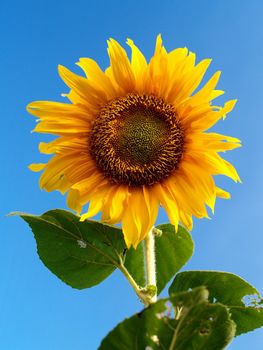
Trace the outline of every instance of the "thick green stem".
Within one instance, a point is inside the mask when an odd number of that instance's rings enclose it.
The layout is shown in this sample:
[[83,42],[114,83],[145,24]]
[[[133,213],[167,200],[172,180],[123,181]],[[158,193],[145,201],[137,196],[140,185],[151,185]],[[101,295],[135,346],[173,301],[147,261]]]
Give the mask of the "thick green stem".
[[146,275],[147,285],[146,289],[148,289],[150,293],[151,290],[153,294],[148,302],[153,303],[157,301],[157,293],[156,272],[155,251],[155,237],[153,233],[153,229],[151,229],[147,235],[144,241],[145,243],[145,255]]

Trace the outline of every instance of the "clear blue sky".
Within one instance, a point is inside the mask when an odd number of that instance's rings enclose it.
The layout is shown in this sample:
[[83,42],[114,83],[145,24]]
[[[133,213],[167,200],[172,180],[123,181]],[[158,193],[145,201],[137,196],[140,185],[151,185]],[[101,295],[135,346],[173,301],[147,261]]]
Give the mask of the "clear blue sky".
[[[26,113],[25,107],[28,102],[41,99],[62,101],[60,94],[68,91],[57,75],[57,65],[62,64],[78,72],[74,65],[79,57],[93,57],[104,69],[108,64],[105,40],[112,36],[124,44],[127,37],[131,37],[149,58],[152,53],[156,34],[161,33],[168,49],[184,46],[197,53],[198,59],[213,57],[210,74],[220,68],[223,72],[219,87],[227,91],[222,100],[238,98],[239,102],[229,118],[217,125],[216,131],[238,137],[243,141],[244,147],[227,154],[226,158],[235,164],[243,181],[241,185],[219,177],[217,182],[232,193],[232,201],[218,200],[213,220],[195,221],[193,235],[196,245],[195,255],[186,268],[223,270],[235,273],[245,278],[263,292],[262,257],[263,236],[261,231],[262,217],[262,109],[263,5],[261,0],[244,1],[236,0],[213,1],[209,0],[112,1],[51,1],[15,0],[11,2],[2,1],[0,6],[1,60],[1,173],[0,298],[0,350],[57,350],[96,349],[102,338],[121,320],[139,310],[141,306],[123,277],[117,272],[102,284],[92,289],[81,291],[74,290],[62,283],[45,268],[37,257],[35,243],[28,227],[18,218],[3,218],[6,213],[17,210],[39,214],[51,208],[65,208],[65,198],[58,193],[46,193],[38,188],[38,174],[30,172],[27,168],[28,163],[44,160],[39,154],[37,144],[44,136],[29,133],[34,127],[35,119]],[[262,349],[263,339],[262,329],[236,339],[228,348],[237,350]],[[167,219],[161,215],[158,221],[163,222]]]

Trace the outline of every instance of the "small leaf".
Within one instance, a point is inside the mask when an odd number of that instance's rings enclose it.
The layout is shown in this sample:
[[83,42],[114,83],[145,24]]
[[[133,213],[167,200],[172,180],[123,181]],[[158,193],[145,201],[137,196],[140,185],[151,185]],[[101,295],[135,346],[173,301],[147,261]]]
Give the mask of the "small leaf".
[[[121,323],[106,336],[100,345],[99,350],[143,350],[147,349],[184,350],[189,349],[201,350],[205,349],[214,350],[219,350],[224,348],[231,340],[234,334],[235,325],[229,318],[228,310],[223,305],[217,304],[209,304],[207,300],[208,294],[207,290],[203,287],[199,287],[189,292],[178,293],[169,298],[160,300],[148,308],[126,320]],[[176,318],[173,317],[173,310],[182,310],[180,314],[176,314]]]
[[67,211],[57,209],[49,211],[41,216],[35,216],[24,213],[20,215],[30,226],[34,234],[36,240],[39,257],[49,270],[53,272],[60,279],[74,288],[81,289],[91,287],[100,283],[114,271],[119,262],[119,256],[122,255],[126,248],[121,230],[117,228],[94,221],[79,222],[79,217]]
[[259,327],[263,326],[263,308],[260,307],[260,294],[256,289],[243,279],[231,273],[212,271],[185,271],[176,276],[169,289],[169,294],[171,294],[189,290],[198,286],[206,286],[209,291],[209,298],[210,302],[219,302],[227,306],[230,311],[232,320],[236,323],[237,326],[236,335],[251,331]]
[[156,227],[156,228],[162,231],[162,235],[156,238],[156,256],[157,278],[157,284],[158,294],[160,294],[170,280],[186,263],[191,257],[193,253],[194,249],[194,244],[190,234],[184,227],[179,225],[177,233],[175,230],[175,227],[170,224],[163,224]]

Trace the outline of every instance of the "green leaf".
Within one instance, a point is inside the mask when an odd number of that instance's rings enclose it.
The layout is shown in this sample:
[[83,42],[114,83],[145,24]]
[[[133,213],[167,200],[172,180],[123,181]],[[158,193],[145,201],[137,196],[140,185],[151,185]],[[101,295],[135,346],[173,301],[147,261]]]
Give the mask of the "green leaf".
[[235,323],[231,321],[229,313],[226,307],[221,304],[210,304],[203,302],[192,307],[189,311],[187,315],[177,327],[178,328],[176,340],[172,349],[180,350],[191,349],[195,350],[202,349],[217,350],[225,348],[235,335]]
[[156,237],[156,257],[157,279],[157,286],[158,294],[160,294],[170,280],[186,263],[191,257],[193,253],[194,249],[194,244],[190,234],[184,227],[179,225],[177,233],[175,230],[175,227],[170,224],[163,224],[156,227],[156,228],[162,231],[162,235]]
[[253,307],[230,307],[231,318],[234,320],[237,325],[236,336],[240,335],[241,334],[246,333],[255,329],[263,326],[263,308]]
[[237,335],[251,331],[259,327],[263,326],[263,308],[260,307],[260,294],[256,289],[243,279],[231,273],[212,271],[185,271],[176,276],[169,289],[169,294],[171,294],[189,290],[198,286],[206,286],[209,291],[209,298],[210,302],[219,302],[227,306],[230,311],[232,320],[236,323],[237,327],[236,334]]
[[[205,349],[214,350],[219,350],[224,348],[231,340],[234,334],[235,328],[234,323],[230,320],[227,308],[219,304],[209,304],[207,300],[208,296],[208,292],[204,287],[200,287],[188,292],[179,293],[166,299],[162,299],[141,312],[122,322],[105,337],[98,350],[141,350],[150,349],[155,350],[159,349],[172,350],[201,350]],[[176,317],[172,317],[175,312]]]
[[144,265],[144,250],[143,243],[142,243],[138,245],[136,251],[132,246],[126,253],[125,262],[124,264],[127,269],[136,282],[139,286],[144,287],[146,283]]
[[209,291],[209,298],[211,302],[215,301],[214,298],[217,301],[227,305],[244,305],[241,299],[248,295],[257,294],[259,297],[259,292],[252,286],[247,282],[238,276],[234,274],[225,272],[213,271],[186,271],[180,273],[176,276],[169,289],[169,294],[187,290],[202,285],[207,287]]
[[[99,348],[99,350],[139,350],[145,350],[147,346],[152,346],[152,350],[156,348],[155,339],[156,341],[156,336],[160,344],[159,334],[166,332],[166,336],[171,339],[173,334],[173,328],[177,322],[173,324],[171,321],[171,328],[168,327],[161,315],[167,311],[165,304],[168,300],[162,299],[147,309],[138,314],[137,314],[117,325],[103,340]],[[168,349],[161,342],[161,349]]]
[[67,211],[57,209],[49,211],[41,216],[36,216],[24,213],[19,215],[30,225],[36,240],[39,257],[49,270],[53,272],[56,276],[69,285],[74,288],[80,289],[92,287],[100,283],[111,274],[119,263],[119,258],[125,251],[126,246],[123,238],[122,231],[118,228],[93,221],[80,222],[79,217]]

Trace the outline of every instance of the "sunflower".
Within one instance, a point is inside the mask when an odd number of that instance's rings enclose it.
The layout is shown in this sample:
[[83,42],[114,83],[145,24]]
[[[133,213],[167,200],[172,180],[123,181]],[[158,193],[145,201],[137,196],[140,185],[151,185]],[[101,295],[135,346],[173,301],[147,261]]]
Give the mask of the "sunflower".
[[[231,194],[216,186],[213,176],[219,174],[227,176],[237,182],[239,177],[234,167],[227,161],[221,158],[218,153],[240,147],[240,141],[236,138],[206,131],[233,109],[236,100],[227,101],[223,107],[212,105],[212,101],[225,92],[215,89],[221,73],[217,72],[196,92],[211,61],[207,58],[195,64],[195,54],[181,47],[167,53],[160,35],[156,39],[155,53],[148,63],[141,52],[129,38],[127,43],[131,49],[131,60],[127,55],[125,50],[113,38],[108,41],[108,50],[110,65],[104,72],[91,58],[81,58],[77,64],[85,72],[85,77],[77,75],[62,66],[58,67],[59,74],[71,90],[65,95],[71,103],[40,101],[29,104],[27,110],[39,118],[34,132],[54,134],[60,137],[48,143],[41,142],[39,146],[40,152],[54,155],[46,164],[31,164],[30,169],[34,171],[44,170],[40,178],[40,187],[48,191],[58,190],[63,194],[67,192],[67,205],[81,216],[81,220],[87,220],[102,211],[102,221],[113,224],[121,222],[127,247],[137,246],[146,236],[155,223],[160,205],[165,209],[171,223],[177,227],[179,222],[191,229],[193,215],[198,218],[208,217],[206,206],[209,206],[213,213],[216,197],[229,198]],[[82,207],[89,202],[88,210],[82,214]]]

